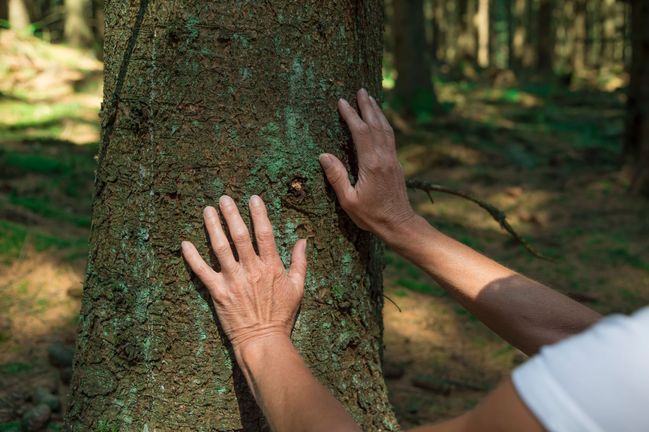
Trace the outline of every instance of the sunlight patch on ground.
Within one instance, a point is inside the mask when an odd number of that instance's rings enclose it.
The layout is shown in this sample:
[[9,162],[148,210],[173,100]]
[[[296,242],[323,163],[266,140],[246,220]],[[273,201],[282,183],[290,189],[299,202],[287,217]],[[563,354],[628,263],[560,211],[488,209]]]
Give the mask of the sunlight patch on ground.
[[83,278],[82,267],[60,262],[51,252],[37,253],[33,251],[24,251],[21,257],[10,265],[0,267],[0,289],[2,293],[0,300],[0,363],[22,361],[32,362],[36,353],[42,353],[47,345],[55,341],[66,340],[74,336],[80,304],[79,300]]

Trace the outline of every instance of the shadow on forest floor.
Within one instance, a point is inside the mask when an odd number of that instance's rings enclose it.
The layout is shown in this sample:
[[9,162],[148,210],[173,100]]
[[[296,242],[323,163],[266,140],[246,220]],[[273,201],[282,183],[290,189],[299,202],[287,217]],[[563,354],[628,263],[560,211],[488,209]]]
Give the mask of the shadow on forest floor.
[[[518,270],[552,286],[605,313],[630,312],[649,301],[649,203],[626,193],[626,184],[620,172],[620,153],[623,124],[623,99],[620,92],[574,91],[543,85],[499,89],[468,82],[443,82],[438,85],[441,100],[454,107],[451,113],[424,126],[410,127],[398,134],[399,153],[407,175],[465,190],[504,209],[515,228],[555,262],[537,260],[511,241],[481,209],[458,198],[437,194],[432,205],[424,193],[411,194],[415,207],[442,231]],[[66,394],[57,371],[48,364],[47,348],[58,342],[73,344],[86,254],[94,167],[99,127],[97,115],[101,91],[101,78],[85,59],[69,66],[68,78],[49,85],[65,89],[43,98],[34,98],[33,86],[15,94],[0,88],[0,353],[0,430],[11,430],[36,386]],[[386,375],[391,398],[404,427],[447,418],[472,406],[524,356],[490,332],[418,269],[388,250],[385,292],[403,311],[386,301],[385,309]],[[49,429],[57,430],[59,422],[54,420]]]

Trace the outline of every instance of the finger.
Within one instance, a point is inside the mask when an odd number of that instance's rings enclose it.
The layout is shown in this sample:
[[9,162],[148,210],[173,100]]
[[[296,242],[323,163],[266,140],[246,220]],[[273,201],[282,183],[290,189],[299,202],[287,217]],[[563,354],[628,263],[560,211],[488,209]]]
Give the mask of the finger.
[[194,273],[208,289],[213,296],[217,297],[221,289],[218,282],[218,274],[206,263],[192,243],[188,241],[184,241],[181,243],[182,255]]
[[389,135],[389,136],[393,136],[394,133],[392,128],[383,111],[378,103],[374,97],[370,96],[370,99],[374,108],[374,110],[385,133]]
[[306,273],[307,264],[306,257],[306,239],[300,239],[295,244],[292,252],[290,269],[288,275],[293,282],[300,290],[304,290],[304,284]]
[[254,227],[255,236],[260,257],[265,260],[271,261],[279,258],[271,224],[268,217],[266,207],[260,197],[254,194],[250,199],[249,205]]
[[338,108],[341,115],[348,127],[357,150],[359,159],[360,159],[371,150],[371,138],[369,126],[361,119],[356,111],[346,100],[341,98],[338,102]]
[[212,248],[219,262],[222,271],[231,271],[236,262],[233,255],[229,242],[224,232],[217,212],[214,207],[209,206],[204,209],[204,219]]
[[347,171],[341,161],[333,155],[326,153],[320,155],[319,160],[327,178],[339,201],[344,207],[352,201],[355,192],[349,180]]
[[228,196],[225,195],[220,198],[219,203],[221,211],[225,218],[229,232],[237,251],[239,257],[239,261],[246,265],[252,263],[256,255],[252,245],[248,229],[243,220],[234,201]]
[[377,129],[382,129],[380,122],[376,114],[369,95],[365,89],[360,89],[357,93],[357,99],[358,103],[362,116],[363,120],[370,126]]

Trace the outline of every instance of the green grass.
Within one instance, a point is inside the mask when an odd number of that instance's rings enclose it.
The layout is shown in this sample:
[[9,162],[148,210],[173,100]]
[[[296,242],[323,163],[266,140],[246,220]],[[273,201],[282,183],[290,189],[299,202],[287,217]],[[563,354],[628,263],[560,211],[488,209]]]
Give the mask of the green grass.
[[50,249],[69,249],[69,248],[86,250],[86,238],[70,239],[61,238],[48,234],[11,222],[0,220],[0,263],[9,264],[18,258],[28,243],[32,245],[36,251],[42,251]]
[[33,366],[25,363],[15,362],[0,364],[0,375],[4,374],[8,375],[12,375],[30,371],[32,370]]

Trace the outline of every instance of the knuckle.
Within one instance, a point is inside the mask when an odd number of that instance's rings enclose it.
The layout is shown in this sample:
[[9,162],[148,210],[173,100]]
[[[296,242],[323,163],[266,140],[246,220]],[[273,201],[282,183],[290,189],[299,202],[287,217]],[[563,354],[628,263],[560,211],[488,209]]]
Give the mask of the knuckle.
[[370,134],[370,129],[369,125],[364,122],[360,122],[355,128],[355,130],[358,134],[362,136],[366,136]]
[[356,204],[355,200],[351,197],[349,193],[344,193],[339,199],[340,203],[343,208],[347,210],[351,210],[355,208]]
[[273,234],[272,229],[266,228],[261,228],[263,229],[258,229],[256,232],[256,237],[260,240],[264,241],[268,241],[273,239]]
[[230,232],[232,238],[235,243],[240,243],[244,242],[249,241],[249,235],[247,230],[245,229],[237,229]]
[[366,168],[371,171],[377,171],[381,169],[382,165],[379,157],[375,155],[371,155],[373,156],[368,157],[365,164]]
[[222,256],[226,254],[231,251],[229,244],[225,243],[217,243],[219,244],[215,244],[213,248],[216,255],[218,256]]
[[392,127],[390,126],[387,126],[383,127],[383,133],[390,139],[394,139],[394,131]]

